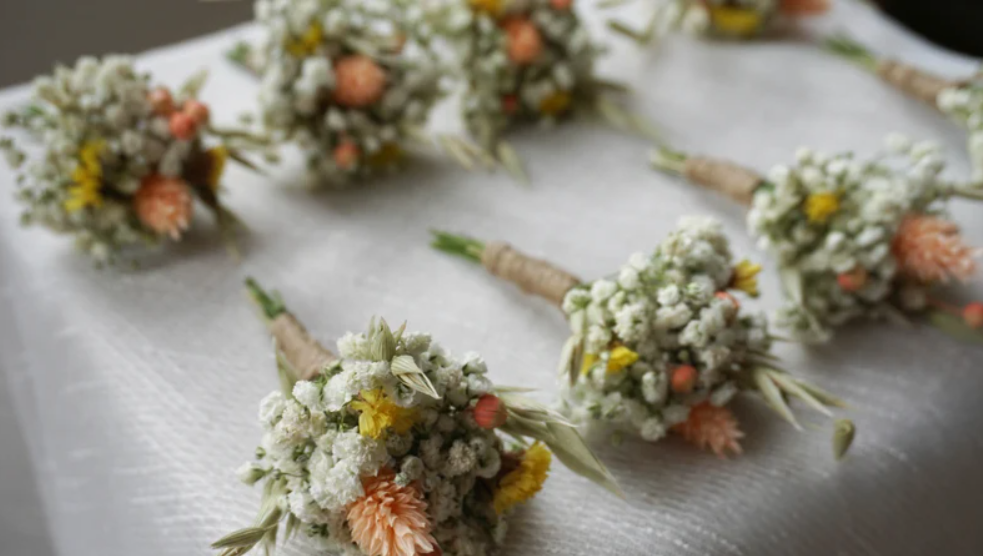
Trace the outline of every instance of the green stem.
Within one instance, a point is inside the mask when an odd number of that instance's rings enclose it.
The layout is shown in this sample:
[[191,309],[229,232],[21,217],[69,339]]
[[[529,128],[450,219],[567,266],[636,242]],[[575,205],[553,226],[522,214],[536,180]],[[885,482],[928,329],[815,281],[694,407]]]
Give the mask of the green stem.
[[475,263],[480,263],[483,252],[485,247],[484,243],[476,239],[461,235],[452,234],[436,230],[432,230],[433,240],[430,245],[436,249],[451,255],[456,256]]
[[823,47],[827,50],[864,68],[869,71],[876,71],[879,60],[875,55],[860,43],[844,34],[837,34],[826,38],[823,42]]
[[686,153],[673,150],[667,147],[662,146],[653,150],[650,157],[650,161],[654,168],[658,170],[676,175],[682,175],[684,171],[686,161],[689,157]]
[[281,314],[288,312],[280,296],[277,292],[266,292],[254,278],[247,277],[245,281],[247,292],[255,304],[259,307],[267,321],[271,321]]

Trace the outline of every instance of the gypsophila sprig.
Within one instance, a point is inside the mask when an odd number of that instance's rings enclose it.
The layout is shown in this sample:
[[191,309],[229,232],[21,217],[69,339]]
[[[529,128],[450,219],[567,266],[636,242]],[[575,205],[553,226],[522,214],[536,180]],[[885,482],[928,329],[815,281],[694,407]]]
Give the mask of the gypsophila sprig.
[[151,87],[150,77],[137,71],[127,56],[108,56],[102,59],[82,57],[73,68],[58,66],[52,75],[36,78],[29,107],[4,115],[5,127],[25,130],[45,143],[37,157],[29,157],[11,138],[0,139],[0,146],[12,166],[20,169],[18,198],[25,206],[21,219],[28,224],[40,224],[74,237],[79,248],[101,263],[113,261],[122,249],[133,245],[156,244],[166,237],[176,241],[191,224],[196,199],[213,211],[228,238],[237,220],[220,202],[220,183],[228,158],[249,164],[238,151],[264,145],[264,140],[244,133],[228,135],[210,126],[210,107],[196,99],[206,74],[195,75],[176,93],[163,86]]
[[868,161],[859,161],[850,153],[832,155],[800,148],[795,165],[774,167],[765,186],[759,188],[748,216],[749,231],[777,260],[788,302],[777,314],[778,324],[792,331],[796,338],[807,341],[827,341],[835,327],[857,318],[884,318],[929,309],[932,305],[932,289],[954,280],[969,280],[975,269],[974,250],[965,245],[958,234],[958,226],[949,219],[945,205],[957,187],[941,178],[944,165],[936,145],[929,143],[916,144],[901,136],[892,136],[889,141],[894,153]]
[[[508,388],[497,389],[489,379],[485,363],[475,353],[456,359],[425,334],[393,330],[383,321],[372,321],[366,334],[346,334],[338,343],[337,357],[312,340],[275,295],[264,293],[253,280],[247,284],[281,350],[278,361],[283,386],[260,403],[259,418],[264,433],[257,459],[244,465],[237,473],[246,484],[264,483],[264,499],[255,524],[222,538],[213,545],[228,556],[243,554],[254,547],[275,545],[282,521],[286,535],[301,530],[331,552],[367,556],[480,555],[495,554],[505,538],[507,518],[516,506],[534,497],[546,480],[553,454],[575,471],[618,493],[617,485],[572,427],[554,412]],[[498,432],[512,436],[512,441],[505,441]]]
[[577,14],[572,0],[447,0],[431,6],[430,17],[437,32],[448,39],[457,53],[460,76],[466,87],[462,103],[466,128],[481,148],[521,180],[526,179],[519,156],[504,138],[516,125],[533,124],[549,126],[580,113],[597,114],[619,129],[650,136],[655,132],[639,117],[629,114],[610,99],[611,93],[624,88],[597,78],[595,71],[595,61],[604,50],[593,41]]
[[[651,255],[637,254],[611,277],[584,283],[543,261],[530,258],[501,243],[482,244],[479,260],[489,271],[561,306],[573,331],[561,357],[563,413],[576,422],[597,423],[615,430],[633,433],[648,441],[658,441],[672,431],[695,445],[721,455],[740,452],[741,431],[727,404],[741,391],[755,392],[784,419],[798,427],[798,422],[785,400],[795,398],[828,416],[829,408],[840,404],[833,397],[782,370],[770,353],[771,341],[764,316],[744,313],[735,294],[758,295],[756,277],[761,267],[746,260],[735,262],[718,223],[709,219],[687,218]],[[477,241],[439,233],[434,247],[474,261]]]
[[968,129],[968,149],[973,169],[972,179],[979,191],[983,192],[983,76],[978,76],[973,80],[947,88],[940,92],[937,98],[938,108]]
[[356,182],[379,171],[397,169],[406,152],[408,142],[415,138],[428,119],[432,106],[442,96],[441,71],[424,33],[405,21],[407,2],[370,0],[257,0],[254,17],[266,32],[265,40],[256,50],[241,44],[231,56],[255,69],[261,76],[260,106],[263,125],[279,140],[295,142],[305,151],[308,168],[318,183],[338,186]]
[[608,22],[611,29],[641,43],[647,43],[671,30],[679,28],[694,34],[733,39],[749,39],[769,33],[785,22],[803,17],[819,15],[829,10],[830,0],[661,0],[656,3],[648,23],[641,29],[617,19]]

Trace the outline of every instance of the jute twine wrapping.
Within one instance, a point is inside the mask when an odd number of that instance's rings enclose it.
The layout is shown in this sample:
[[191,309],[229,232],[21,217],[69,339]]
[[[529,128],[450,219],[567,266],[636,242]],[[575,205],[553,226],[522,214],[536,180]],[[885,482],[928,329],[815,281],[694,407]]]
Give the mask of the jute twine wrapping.
[[941,91],[956,84],[903,63],[892,60],[883,60],[878,63],[876,70],[878,76],[898,89],[934,107],[937,106],[937,97]]
[[336,361],[337,357],[311,337],[304,326],[290,313],[282,313],[270,322],[269,328],[278,348],[300,376],[294,377],[300,380],[310,380],[316,377],[324,367]]
[[557,306],[562,306],[563,300],[568,291],[581,283],[581,280],[565,271],[545,261],[533,258],[515,250],[508,243],[498,242],[490,242],[485,245],[481,261],[483,265],[491,274],[518,285],[524,292],[537,295],[551,302]]
[[754,192],[764,179],[753,171],[730,162],[708,158],[690,157],[684,163],[683,174],[687,180],[727,196],[743,205],[748,206],[752,203]]

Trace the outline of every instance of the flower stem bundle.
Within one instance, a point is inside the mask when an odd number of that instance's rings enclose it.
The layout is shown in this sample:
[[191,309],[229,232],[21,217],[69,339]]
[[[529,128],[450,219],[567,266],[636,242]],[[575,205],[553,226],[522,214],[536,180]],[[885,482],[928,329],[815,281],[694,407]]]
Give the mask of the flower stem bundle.
[[834,35],[825,40],[824,45],[827,50],[876,75],[896,89],[942,112],[967,129],[969,134],[968,147],[973,166],[973,181],[977,182],[979,191],[983,191],[983,79],[980,75],[964,80],[947,79],[900,61],[879,57],[862,44],[845,35]]
[[565,418],[521,394],[519,389],[493,386],[484,362],[474,353],[457,360],[425,334],[406,332],[405,325],[394,331],[382,320],[373,320],[365,334],[346,334],[338,343],[337,355],[320,345],[287,309],[278,294],[265,292],[254,280],[247,280],[247,289],[274,339],[282,388],[263,399],[258,416],[265,432],[255,460],[240,468],[240,478],[248,484],[263,482],[263,500],[255,523],[213,543],[223,556],[242,555],[259,546],[272,551],[282,530],[284,542],[301,530],[331,552],[370,556],[481,555],[494,554],[504,541],[507,519],[517,505],[535,497],[547,478],[553,456],[573,470],[621,496],[617,483]]
[[[25,109],[4,114],[4,127],[22,129],[44,140],[44,151],[21,172],[19,198],[26,206],[21,219],[27,224],[40,224],[75,237],[77,246],[100,263],[112,262],[126,247],[159,243],[164,237],[177,241],[192,224],[196,199],[212,211],[229,242],[238,221],[220,202],[221,180],[228,159],[253,167],[242,155],[243,150],[265,148],[265,139],[240,132],[219,130],[210,124],[210,108],[197,98],[207,74],[197,74],[175,93],[163,86],[151,87],[150,76],[138,73],[128,57],[112,56],[101,59],[82,57],[73,68],[57,67],[53,75],[36,79],[31,104]],[[28,157],[12,138],[1,138],[0,147],[13,167],[20,169]]]
[[552,264],[524,254],[503,243],[482,241],[435,231],[434,248],[482,265],[490,272],[562,308],[573,331],[560,360],[564,411],[576,422],[594,422],[637,434],[647,441],[657,441],[671,432],[720,456],[740,452],[741,431],[726,405],[742,390],[756,393],[783,418],[798,427],[798,421],[787,402],[794,397],[828,417],[831,408],[842,405],[833,396],[781,369],[770,350],[772,341],[764,316],[744,314],[734,292],[756,296],[759,267],[747,261],[733,262],[728,242],[715,221],[688,218],[649,256],[637,254],[612,277],[585,283]]
[[787,303],[778,312],[776,322],[800,341],[823,342],[830,339],[835,328],[857,318],[886,318],[898,320],[910,313],[928,313],[930,321],[956,336],[983,341],[983,322],[975,318],[974,302],[957,311],[935,298],[934,290],[954,280],[968,281],[976,269],[975,250],[966,245],[944,207],[953,196],[978,197],[973,189],[941,179],[944,165],[937,147],[930,143],[915,144],[900,135],[889,138],[892,154],[867,161],[856,160],[852,153],[832,155],[801,148],[794,166],[776,166],[766,177],[726,161],[693,156],[663,148],[656,151],[652,161],[656,167],[727,196],[749,207],[748,229],[759,245],[777,259]]

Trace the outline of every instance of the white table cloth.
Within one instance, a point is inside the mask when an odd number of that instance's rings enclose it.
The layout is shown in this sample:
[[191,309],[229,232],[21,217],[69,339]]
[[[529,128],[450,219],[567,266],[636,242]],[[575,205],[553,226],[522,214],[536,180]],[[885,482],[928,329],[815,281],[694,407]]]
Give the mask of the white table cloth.
[[[650,251],[683,214],[716,214],[732,235],[735,252],[767,262],[744,233],[741,207],[648,169],[646,144],[588,122],[562,129],[524,132],[514,138],[534,177],[531,187],[518,186],[505,175],[470,174],[445,161],[430,157],[403,174],[348,191],[311,193],[300,188],[304,168],[293,158],[264,178],[235,168],[227,172],[228,204],[252,227],[242,265],[230,260],[207,219],[187,238],[140,271],[97,270],[67,240],[40,229],[19,230],[16,203],[0,202],[0,361],[29,450],[48,528],[58,555],[207,555],[210,541],[252,520],[259,492],[239,484],[232,471],[252,455],[261,433],[255,419],[257,402],[276,385],[271,344],[241,292],[246,274],[282,291],[290,307],[329,345],[347,330],[362,330],[373,314],[429,332],[453,352],[480,351],[497,383],[538,387],[548,400],[567,324],[554,308],[428,247],[428,227],[511,241],[523,250],[548,257],[587,279],[605,275],[637,251]],[[983,483],[979,463],[983,455],[983,351],[927,327],[856,326],[843,330],[834,343],[822,348],[781,347],[789,367],[847,398],[860,431],[852,453],[841,465],[831,459],[829,423],[798,433],[753,400],[736,405],[747,436],[744,456],[724,462],[672,439],[653,446],[631,440],[618,447],[596,446],[629,495],[622,502],[557,465],[543,492],[514,516],[505,555],[902,555],[983,553]],[[797,145],[873,153],[892,130],[939,141],[951,154],[951,176],[969,175],[963,132],[943,117],[801,39],[735,45],[704,42],[680,35],[646,51],[609,36],[615,51],[600,64],[603,75],[629,82],[637,93],[633,106],[656,122],[671,141],[688,150],[730,158],[761,169],[790,160]],[[202,66],[213,70],[203,98],[224,121],[254,107],[257,83],[222,58],[235,39],[256,30],[240,28],[140,56],[138,63],[172,86]],[[820,27],[847,29],[877,49],[952,77],[971,73],[975,63],[932,47],[860,5],[839,6]],[[958,202],[954,213],[971,242],[983,244],[981,207]],[[780,299],[776,275],[765,272],[761,308],[774,308]],[[8,109],[27,98],[23,88],[0,93],[0,106]],[[8,200],[15,187],[12,172],[0,169],[0,196]],[[436,125],[452,127],[453,109],[444,108]],[[978,282],[961,292],[966,298],[983,298]],[[282,554],[305,554],[303,542],[294,542]]]

